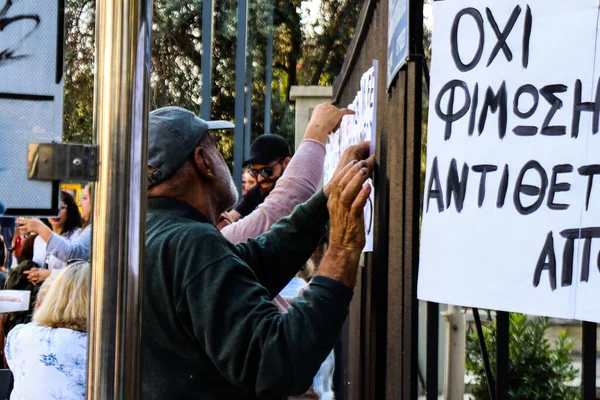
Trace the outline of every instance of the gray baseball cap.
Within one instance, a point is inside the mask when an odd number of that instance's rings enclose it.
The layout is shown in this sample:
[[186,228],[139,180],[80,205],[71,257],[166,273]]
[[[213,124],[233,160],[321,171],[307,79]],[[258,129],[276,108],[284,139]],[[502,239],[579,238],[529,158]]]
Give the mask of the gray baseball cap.
[[235,128],[233,124],[227,121],[203,121],[192,112],[179,107],[169,106],[152,111],[149,116],[148,139],[148,165],[155,169],[148,177],[148,186],[158,184],[176,171],[186,162],[200,142],[201,138],[210,130],[229,129]]

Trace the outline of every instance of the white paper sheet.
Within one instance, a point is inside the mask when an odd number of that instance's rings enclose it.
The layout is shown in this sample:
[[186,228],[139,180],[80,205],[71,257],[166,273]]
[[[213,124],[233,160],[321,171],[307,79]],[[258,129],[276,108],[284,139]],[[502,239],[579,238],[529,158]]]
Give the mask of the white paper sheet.
[[[327,152],[324,164],[324,185],[331,179],[343,151],[349,146],[371,140],[371,154],[375,151],[377,82],[378,65],[377,60],[373,60],[373,67],[363,74],[360,83],[360,88],[353,101],[347,108],[354,110],[356,114],[344,116],[339,129],[329,136],[326,148]],[[366,244],[363,252],[373,252],[374,203],[374,186],[371,178],[366,183],[371,185],[372,190],[364,211]]]
[[12,312],[21,311],[25,311],[29,309],[30,303],[30,291],[16,290],[0,290],[0,313]]

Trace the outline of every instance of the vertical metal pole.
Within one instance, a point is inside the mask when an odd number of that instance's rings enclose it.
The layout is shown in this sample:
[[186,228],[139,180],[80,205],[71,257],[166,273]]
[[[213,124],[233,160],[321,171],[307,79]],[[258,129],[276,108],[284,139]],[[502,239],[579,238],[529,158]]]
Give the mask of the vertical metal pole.
[[495,400],[495,394],[493,388],[495,387],[494,382],[494,378],[492,374],[490,361],[489,360],[489,356],[486,345],[481,322],[479,313],[478,308],[472,308],[477,332],[478,338],[486,375],[487,385],[489,398],[492,400]]
[[245,124],[246,122],[244,137],[244,159],[249,158],[251,137],[252,109],[252,91],[253,75],[252,56],[248,50],[248,55],[246,63],[246,93],[245,91],[246,102],[245,107],[246,119]]
[[269,5],[270,5],[268,23],[268,30],[266,56],[266,66],[265,64],[266,71],[265,84],[266,88],[265,97],[264,126],[264,133],[271,133],[271,109],[272,87],[273,52],[273,28],[274,30],[273,22],[274,18],[273,15],[274,11],[273,0],[270,0]]
[[597,323],[585,322],[582,323],[582,400],[592,400],[596,399],[596,380],[597,344]]
[[214,29],[213,26],[214,2],[211,0],[202,0],[202,58],[201,62],[202,82],[201,96],[202,100],[201,104],[200,113],[201,118],[205,120],[210,120],[211,114],[211,104],[212,74],[212,49]]
[[439,350],[438,346],[439,340],[439,303],[429,302],[427,304],[427,323],[426,366],[426,400],[438,400],[438,356]]
[[241,185],[244,129],[244,114],[245,98],[244,94],[245,78],[245,69],[247,38],[247,25],[248,5],[247,0],[238,0],[237,42],[236,47],[236,64],[235,101],[235,106],[234,117],[235,121],[234,142],[234,153],[233,176],[238,191],[241,192]]
[[466,343],[466,316],[460,307],[449,305],[445,314],[446,322],[446,360],[445,377],[444,398],[447,400],[460,400],[464,399],[464,393],[465,385],[464,381],[465,373]]
[[139,399],[139,370],[141,319],[141,289],[145,231],[146,189],[148,95],[150,63],[150,42],[152,11],[152,0],[97,0],[96,21],[96,62],[94,110],[94,135],[98,146],[100,163],[98,182],[94,191],[94,223],[89,330],[87,390],[87,400]]
[[497,330],[496,345],[496,381],[495,400],[508,400],[508,386],[509,364],[509,313],[507,312],[498,311],[496,317],[496,326]]

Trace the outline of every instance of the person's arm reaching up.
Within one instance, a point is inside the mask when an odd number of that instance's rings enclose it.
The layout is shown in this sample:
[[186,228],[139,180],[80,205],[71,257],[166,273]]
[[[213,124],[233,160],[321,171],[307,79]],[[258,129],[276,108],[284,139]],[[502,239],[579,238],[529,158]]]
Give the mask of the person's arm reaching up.
[[295,206],[308,200],[316,191],[322,175],[325,152],[325,145],[329,134],[337,129],[343,116],[354,112],[348,109],[339,109],[327,103],[319,104],[314,110],[312,117],[305,132],[304,139],[281,177],[277,182],[274,189],[260,206],[248,216],[221,229],[222,234],[233,243],[239,243],[258,236],[269,230],[276,221],[290,214]]

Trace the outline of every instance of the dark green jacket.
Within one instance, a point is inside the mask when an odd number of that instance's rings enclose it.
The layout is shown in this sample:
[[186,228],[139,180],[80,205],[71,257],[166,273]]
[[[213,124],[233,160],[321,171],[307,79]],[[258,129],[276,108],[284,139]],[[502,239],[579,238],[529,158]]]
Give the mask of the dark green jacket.
[[270,300],[286,285],[315,249],[328,219],[325,196],[320,192],[298,207],[290,216],[273,225],[270,231],[243,244],[233,245],[200,213],[186,203],[166,198],[149,198],[148,203],[146,249],[143,295],[143,321],[141,366],[143,399],[235,399],[278,398],[306,391],[321,363],[332,349],[347,314],[352,290],[328,278],[316,277],[301,297],[295,300],[287,314],[281,314]]

